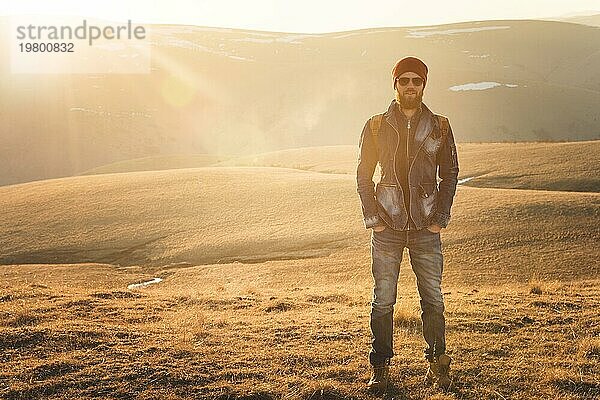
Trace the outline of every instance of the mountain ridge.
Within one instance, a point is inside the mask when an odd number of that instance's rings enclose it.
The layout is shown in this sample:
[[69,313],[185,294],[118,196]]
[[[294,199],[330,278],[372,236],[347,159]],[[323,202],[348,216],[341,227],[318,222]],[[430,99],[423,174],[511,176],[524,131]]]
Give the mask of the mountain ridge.
[[[528,20],[496,20],[455,23],[422,27],[367,28],[363,30],[310,35],[211,29],[201,30],[171,26],[151,26],[152,68],[149,75],[90,74],[86,75],[18,75],[0,67],[0,125],[4,133],[0,139],[0,156],[5,160],[0,177],[0,185],[75,174],[107,164],[138,158],[200,153],[242,155],[288,148],[356,143],[365,120],[374,113],[384,111],[393,97],[389,75],[392,64],[401,56],[409,54],[421,56],[431,68],[423,101],[434,111],[449,116],[457,142],[550,141],[594,140],[600,138],[600,125],[594,105],[600,102],[600,31],[595,28],[563,22]],[[0,44],[6,44],[7,36],[0,36]]]

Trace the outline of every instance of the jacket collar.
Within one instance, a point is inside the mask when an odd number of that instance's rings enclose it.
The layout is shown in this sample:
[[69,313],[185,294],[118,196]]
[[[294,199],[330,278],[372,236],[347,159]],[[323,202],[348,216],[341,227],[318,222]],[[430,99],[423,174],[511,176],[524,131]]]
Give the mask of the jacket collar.
[[388,123],[389,124],[398,132],[399,132],[399,128],[397,124],[396,118],[394,116],[394,108],[397,107],[397,103],[396,99],[393,99],[384,115],[384,117]]
[[[419,149],[422,143],[433,130],[436,118],[433,118],[433,114],[427,106],[423,103],[421,103],[422,109],[418,124],[414,133],[414,138],[413,142],[416,148]],[[397,124],[396,119],[394,116],[394,108],[398,107],[396,99],[393,99],[388,109],[384,114],[385,120],[399,133],[399,128]]]

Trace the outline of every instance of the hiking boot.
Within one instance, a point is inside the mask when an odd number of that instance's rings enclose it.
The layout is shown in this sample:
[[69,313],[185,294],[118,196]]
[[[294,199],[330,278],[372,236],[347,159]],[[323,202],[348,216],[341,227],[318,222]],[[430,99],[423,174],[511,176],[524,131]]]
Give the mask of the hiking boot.
[[375,366],[372,367],[372,375],[367,385],[367,389],[373,392],[382,393],[386,391],[389,379],[389,367],[390,363],[389,358],[384,364]]
[[425,379],[426,384],[435,384],[439,387],[443,389],[447,389],[451,384],[451,380],[449,376],[451,359],[448,355],[442,354],[430,362],[429,368],[426,374]]
[[429,361],[429,367],[427,371],[424,379],[425,383],[430,385],[435,383],[436,377],[439,374],[439,370],[437,361]]
[[452,382],[449,376],[451,359],[448,355],[443,354],[438,357],[439,373],[438,386],[443,389],[448,389]]

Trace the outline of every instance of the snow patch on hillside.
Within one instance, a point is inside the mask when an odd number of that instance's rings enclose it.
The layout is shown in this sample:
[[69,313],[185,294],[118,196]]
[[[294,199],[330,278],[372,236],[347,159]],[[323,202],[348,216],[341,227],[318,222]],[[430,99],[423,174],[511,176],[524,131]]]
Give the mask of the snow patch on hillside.
[[493,30],[505,29],[509,29],[511,26],[486,26],[488,27],[472,28],[449,29],[447,30],[432,30],[436,28],[431,27],[410,29],[407,37],[412,38],[420,38],[437,35],[452,35],[462,33],[468,33],[484,31]]
[[503,84],[496,82],[478,82],[476,83],[468,83],[461,85],[453,86],[448,89],[451,91],[457,91],[480,90],[484,90],[491,89],[497,87],[503,86],[511,88],[519,87],[515,84]]

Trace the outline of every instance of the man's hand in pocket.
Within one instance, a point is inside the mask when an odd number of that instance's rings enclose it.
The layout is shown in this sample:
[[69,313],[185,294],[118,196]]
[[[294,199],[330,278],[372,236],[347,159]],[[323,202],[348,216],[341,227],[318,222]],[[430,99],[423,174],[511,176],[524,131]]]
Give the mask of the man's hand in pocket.
[[385,230],[385,226],[376,226],[372,228],[374,232],[380,232],[384,230]]
[[434,233],[438,233],[440,232],[442,228],[438,225],[436,224],[434,224],[427,227],[427,228],[430,232]]

